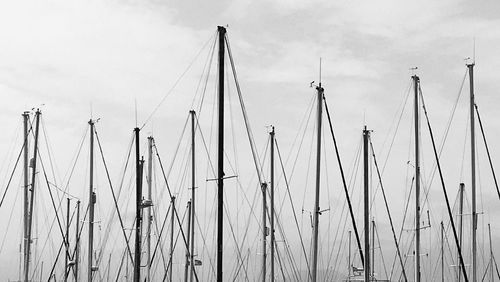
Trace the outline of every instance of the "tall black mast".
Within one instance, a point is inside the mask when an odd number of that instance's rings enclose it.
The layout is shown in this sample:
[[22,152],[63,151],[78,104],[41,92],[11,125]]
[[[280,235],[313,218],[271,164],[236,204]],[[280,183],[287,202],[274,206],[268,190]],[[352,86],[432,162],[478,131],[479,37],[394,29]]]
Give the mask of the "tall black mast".
[[420,81],[417,75],[412,76],[414,87],[414,119],[415,124],[414,128],[415,132],[415,204],[416,202],[415,209],[415,267],[414,272],[415,278],[415,282],[421,282],[420,269],[420,214],[421,210],[420,203],[420,158],[419,147],[420,143],[419,112],[419,99],[418,95],[419,85]]
[[173,274],[173,264],[174,244],[174,227],[175,203],[175,196],[171,196],[171,224],[170,243],[170,257],[168,265],[169,275],[169,280],[167,281],[174,281],[172,280]]
[[136,127],[134,130],[135,136],[136,158],[136,212],[135,247],[134,270],[134,282],[140,282],[141,248],[141,225],[142,217],[141,212],[142,206],[142,169],[144,160],[140,160],[139,141],[139,133],[140,129]]
[[76,223],[75,240],[76,244],[74,254],[74,266],[75,274],[74,272],[75,282],[78,282],[78,275],[79,267],[78,269],[79,262],[80,242],[80,225],[79,227],[80,219],[80,200],[77,200],[77,208]]
[[218,54],[218,76],[219,80],[218,93],[218,174],[217,178],[218,182],[218,190],[217,194],[218,198],[217,223],[217,271],[216,276],[218,282],[222,282],[223,276],[223,211],[224,207],[223,198],[223,189],[224,171],[223,167],[224,153],[224,67],[225,45],[225,38],[226,30],[223,26],[218,26],[219,51]]
[[147,212],[146,219],[147,229],[146,227],[147,233],[146,237],[147,251],[147,262],[146,266],[147,268],[146,281],[149,282],[151,281],[151,229],[153,217],[152,216],[152,175],[153,165],[152,167],[153,153],[153,140],[154,142],[153,136],[148,136],[148,165],[147,186],[148,190],[147,191]]
[[[462,246],[462,240],[463,234],[462,236],[463,228],[463,197],[465,188],[465,184],[464,183],[460,183],[459,188],[459,236],[459,244],[461,248]],[[461,277],[461,270],[459,264],[457,268],[458,272],[458,280],[456,281],[460,282],[462,280]],[[460,253],[457,247],[457,261],[459,261],[460,255]]]
[[318,261],[317,257],[318,253],[318,244],[319,222],[320,206],[319,208],[320,186],[320,177],[321,155],[321,140],[322,118],[322,102],[324,90],[320,82],[316,88],[317,92],[317,132],[316,172],[315,199],[314,211],[313,218],[313,235],[312,268],[312,282],[317,282],[317,269]]
[[66,226],[66,235],[65,233],[66,238],[62,240],[65,241],[66,252],[65,259],[64,281],[64,282],[68,282],[69,270],[69,262],[70,258],[69,239],[70,217],[70,198],[67,198],[67,207]]
[[31,183],[30,196],[29,205],[28,224],[28,228],[27,243],[26,241],[27,246],[25,266],[25,282],[29,281],[29,271],[30,255],[31,239],[32,231],[33,211],[33,207],[35,188],[36,166],[37,162],[38,150],[39,123],[41,113],[38,109],[35,114],[36,122],[35,133],[34,146],[34,150],[32,162],[32,176]]
[[188,220],[187,221],[187,239],[186,252],[185,267],[184,278],[184,282],[188,281],[189,268],[190,256],[190,245],[191,223],[192,215],[191,210],[192,212],[191,200],[189,200],[187,204],[187,211],[188,215],[187,216]]
[[270,248],[271,260],[271,282],[275,281],[274,271],[275,272],[274,266],[275,246],[274,222],[275,212],[274,204],[275,200],[274,190],[275,188],[274,164],[275,162],[274,160],[275,130],[273,125],[270,134],[271,149],[270,156],[270,175],[271,173],[270,179],[271,183],[270,198],[270,227],[271,244]]
[[266,205],[267,207],[267,199],[266,195],[267,191],[267,183],[262,183],[261,187],[263,200],[262,203],[262,257],[262,281],[265,282],[266,280],[266,274],[267,256],[266,252],[267,248],[266,247],[267,243],[266,239],[268,231],[266,222],[267,220]]
[[194,235],[195,231],[195,222],[196,218],[195,211],[195,191],[196,187],[195,186],[196,176],[195,171],[196,173],[195,152],[195,139],[196,125],[195,127],[196,112],[193,110],[190,111],[191,119],[192,132],[191,141],[191,170],[192,168],[191,177],[192,182],[191,205],[191,233],[189,237],[191,241],[190,246],[190,281],[192,282],[194,278],[194,268],[195,264],[194,255],[194,249],[195,239]]
[[[24,147],[23,151],[24,155],[23,171],[24,181],[24,217],[23,221],[24,221],[23,239],[24,245],[23,243],[24,251],[24,268],[27,264],[27,253],[29,241],[28,236],[29,200],[29,141],[28,143],[29,137],[29,131],[28,127],[29,119],[29,112],[24,112],[22,116],[23,116],[24,138]],[[27,269],[25,269],[25,276],[27,272]]]
[[477,281],[477,222],[476,199],[476,172],[475,155],[476,151],[475,144],[475,130],[474,107],[475,102],[474,89],[474,78],[473,74],[474,64],[475,63],[467,64],[469,73],[470,93],[470,114],[470,125],[471,155],[471,191],[472,195],[471,197],[472,205],[471,203],[472,215],[472,281],[475,282]]
[[88,257],[87,279],[89,282],[92,281],[93,269],[92,265],[93,257],[93,236],[94,214],[94,205],[96,201],[96,195],[94,191],[93,182],[93,175],[94,153],[94,126],[95,122],[91,119],[88,121],[90,128],[90,142],[89,157],[90,161],[89,170],[89,226]]
[[444,241],[444,228],[443,221],[441,221],[441,281],[443,282],[445,281],[444,276]]
[[370,281],[370,248],[369,235],[370,231],[369,210],[370,197],[369,188],[369,171],[368,156],[369,158],[368,140],[370,134],[365,125],[363,132],[363,142],[364,154],[363,152],[364,160],[364,233],[364,237],[365,253],[364,260],[364,273],[365,281]]

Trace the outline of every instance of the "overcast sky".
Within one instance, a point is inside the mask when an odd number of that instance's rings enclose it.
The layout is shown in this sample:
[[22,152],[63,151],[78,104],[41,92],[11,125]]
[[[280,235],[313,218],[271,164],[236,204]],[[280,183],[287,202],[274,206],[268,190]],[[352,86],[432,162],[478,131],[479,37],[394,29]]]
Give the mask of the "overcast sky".
[[[60,175],[66,171],[90,116],[102,118],[98,125],[110,164],[113,180],[118,178],[131,133],[136,124],[134,110],[137,104],[138,124],[142,125],[160,102],[167,95],[143,130],[144,134],[157,133],[157,142],[169,155],[174,149],[191,104],[217,25],[226,25],[237,70],[258,148],[263,148],[267,139],[267,125],[274,124],[284,152],[293,154],[292,143],[314,91],[308,84],[318,79],[319,57],[323,61],[322,81],[333,116],[341,152],[347,167],[355,156],[363,124],[371,128],[375,147],[386,155],[389,145],[383,141],[392,136],[395,117],[407,92],[413,67],[417,67],[437,141],[441,142],[448,119],[466,70],[464,58],[475,56],[476,100],[484,120],[494,164],[500,165],[500,150],[494,146],[500,142],[500,126],[498,86],[500,38],[500,3],[494,0],[478,1],[445,0],[439,1],[331,1],[313,0],[155,1],[82,1],[78,0],[24,1],[0,1],[0,85],[2,132],[0,142],[2,193],[20,143],[21,113],[40,106]],[[467,98],[469,88],[467,80],[443,154],[443,159],[451,200],[455,200],[458,181],[468,181],[468,152],[462,162],[468,109]],[[406,162],[414,159],[408,152],[412,117],[410,99],[385,176],[398,229],[401,225],[401,214],[404,207]],[[500,258],[500,226],[494,226],[500,215],[500,209],[479,135],[481,155],[479,167],[482,175],[484,223],[491,221],[496,250]],[[443,196],[436,178],[431,189],[434,218],[439,221],[445,218]],[[17,278],[17,265],[7,255],[16,255],[17,247],[1,252],[0,271]],[[330,170],[336,191],[323,200],[322,206],[344,202],[337,171]],[[297,185],[291,189],[297,196],[297,205],[313,209],[312,195],[300,202],[305,186]],[[426,147],[426,178],[430,175],[433,162],[429,141],[423,141]],[[377,204],[381,228],[387,227],[383,205]],[[0,209],[0,218],[8,215],[10,206]],[[242,138],[235,146],[247,146],[246,139]],[[391,249],[391,242],[388,236],[382,243]],[[18,242],[17,233],[6,236]],[[424,130],[421,138],[428,140],[428,135]],[[211,125],[207,115],[203,123]],[[241,167],[253,168],[249,162]],[[9,260],[9,271],[4,267]],[[313,193],[309,186],[307,194]]]

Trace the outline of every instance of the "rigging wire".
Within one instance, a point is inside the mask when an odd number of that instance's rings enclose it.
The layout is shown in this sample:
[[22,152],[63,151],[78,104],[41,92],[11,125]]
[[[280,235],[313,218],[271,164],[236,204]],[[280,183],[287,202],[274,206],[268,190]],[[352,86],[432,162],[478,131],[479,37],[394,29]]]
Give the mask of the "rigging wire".
[[301,231],[300,230],[298,221],[294,206],[289,187],[289,182],[287,178],[280,150],[278,144],[277,139],[275,139],[276,147],[277,152],[285,183],[286,187],[287,194],[289,198],[292,209],[294,219],[297,230],[299,237],[301,246],[306,264],[309,278],[313,277],[311,275],[309,263],[307,257],[308,257],[305,249],[304,242]]
[[[193,109],[194,104],[197,96],[198,96],[198,91],[201,85],[206,70],[205,81],[203,85],[203,89],[201,95],[202,95],[198,109],[200,111],[201,111],[201,107],[203,103],[208,83],[208,78],[209,80],[212,65],[214,50],[215,52],[215,47],[217,42],[217,38],[218,37],[214,36],[213,43],[211,46],[207,55],[207,59],[206,59],[195,91],[195,95],[193,97],[190,108]],[[208,70],[207,68],[208,65]]]
[[4,186],[5,182],[5,181],[8,177],[9,168],[9,164],[11,164],[13,160],[15,147],[17,147],[18,141],[18,139],[23,139],[25,138],[18,136],[20,135],[19,131],[24,131],[24,129],[21,130],[22,126],[22,124],[18,122],[15,130],[13,134],[15,136],[12,140],[7,151],[8,153],[3,157],[2,158],[2,162],[0,166],[0,172],[4,171],[4,167],[6,169],[5,174],[2,178],[3,180],[1,185]]
[[[171,205],[169,205],[161,227],[158,234],[158,239],[156,244],[155,245],[152,256],[151,257],[151,262],[152,264],[156,255],[157,250],[161,242],[161,236],[163,233],[168,218],[169,212],[171,212],[170,207],[171,209]],[[160,245],[160,247],[160,252],[162,249]]]
[[330,114],[326,100],[326,98],[323,94],[323,98],[328,119],[330,130],[332,137],[336,154],[343,185],[344,191],[348,205],[350,214],[352,227],[353,227],[357,243],[360,257],[363,265],[364,265],[364,260],[362,248],[360,239],[356,224],[351,202],[349,195],[344,173],[336,140],[331,119]]
[[[178,155],[180,148],[181,142],[186,131],[187,126],[189,119],[189,115],[187,115],[185,121],[185,122],[175,149],[171,162],[167,172],[166,177],[167,178],[169,177],[174,165]],[[170,188],[167,182],[167,190],[169,193],[170,198],[172,197],[172,193],[170,192]],[[164,198],[163,197],[165,191],[164,188],[160,194],[160,198]]]
[[[125,231],[122,217],[119,208],[110,177],[108,168],[105,159],[98,133],[96,128],[94,126],[94,130],[101,157],[106,174],[108,182],[112,195],[115,206],[119,220],[123,235],[127,246],[127,250],[130,257],[131,261],[133,261],[133,257],[130,249],[129,242],[126,235]],[[101,260],[101,259],[98,259],[98,266]],[[128,157],[127,159],[127,164],[128,162]],[[98,257],[102,258],[102,256]]]
[[[24,140],[23,144],[20,150],[13,169],[11,174],[10,175],[5,189],[1,199],[0,202],[0,209],[4,201],[6,195],[9,188],[16,169],[21,156],[28,141],[27,139],[25,140]],[[28,137],[29,135],[29,134],[32,130],[32,124],[30,121],[30,127],[28,131]]]
[[460,182],[463,182],[463,176],[464,166],[466,153],[467,149],[466,151],[469,129],[469,123],[466,121],[470,118],[468,116],[465,123],[466,125],[465,131],[463,143],[462,157],[460,171]]
[[[388,150],[384,163],[384,169],[386,164],[393,146],[402,118],[405,109],[411,92],[410,93],[412,83],[411,79],[410,79],[406,88],[405,95],[403,96],[399,106],[397,109],[401,109],[401,111],[397,111],[394,115],[391,125],[387,134],[382,144],[381,148],[384,149],[389,138],[392,127],[395,124],[394,130]],[[378,155],[382,155],[382,151],[378,153],[380,154]],[[396,120],[397,118],[397,122],[395,122]]]
[[45,125],[45,120],[42,118],[41,120],[42,130],[44,138],[48,156],[49,158],[49,162],[51,170],[52,176],[54,180],[55,185],[53,186],[58,186],[57,184],[57,180],[55,172],[57,170],[57,166],[55,171],[54,167],[55,167],[52,156],[51,148]]
[[[356,187],[357,176],[358,174],[362,148],[362,138],[360,138],[357,149],[355,155],[351,164],[352,168],[351,173],[349,179],[348,187],[352,187],[350,193],[352,195],[354,190]],[[343,237],[346,233],[346,227],[348,218],[343,216],[346,211],[346,207],[347,201],[343,201],[342,209],[341,213],[340,218],[345,218],[342,224],[342,230],[340,234],[341,239],[336,252],[334,262],[334,266],[331,272],[334,276],[338,275],[336,271],[338,266],[338,259],[340,254],[345,247],[342,243]],[[329,265],[334,253],[335,247],[330,251],[328,266]],[[334,242],[338,242],[337,241],[339,234],[339,228],[337,228],[335,234],[334,238]],[[355,252],[355,256],[360,253]],[[359,201],[358,206],[359,208]]]
[[[413,186],[415,178],[413,177],[410,184],[410,188],[406,202],[405,208],[403,216],[403,223],[402,223],[398,237],[398,241],[401,242],[401,238],[403,233],[404,227],[409,206],[410,199],[411,197],[411,193],[413,189]],[[397,254],[395,254],[392,265],[391,273],[389,277],[389,281],[392,277],[394,268],[397,256]],[[405,261],[406,263],[406,259],[405,257]],[[405,265],[405,263],[402,264]]]
[[[155,231],[158,238],[157,241],[157,245],[159,241],[160,246],[161,245],[159,249],[160,249],[160,251],[161,257],[163,261],[163,266],[165,270],[167,267],[167,261],[165,258],[165,256],[163,248],[164,242],[163,244],[162,239],[160,235],[161,232],[158,225],[158,221],[157,220],[153,220],[155,224]],[[159,210],[152,209],[152,216],[154,219],[159,218],[157,215],[158,211]],[[154,253],[153,251],[153,255],[150,260],[150,267],[153,263]],[[168,211],[170,208],[170,204],[168,207],[167,213],[168,215]]]
[[500,280],[500,274],[496,260],[495,256],[493,256],[493,259],[495,263],[497,275]]
[[[374,224],[374,228],[376,235],[377,239],[379,248],[380,249],[380,253],[382,261],[382,265],[383,265],[386,278],[388,278],[388,274],[387,272],[386,265],[383,254],[382,249],[380,242],[380,238],[379,236],[378,229]],[[372,247],[375,248],[375,246]],[[407,282],[406,278],[405,279]]]
[[[2,242],[0,246],[0,253],[1,255],[4,245],[8,232],[13,214],[13,213],[15,209],[13,207],[11,210],[7,224],[5,227],[6,232],[5,233],[3,237]],[[19,193],[19,191],[22,189],[18,189],[16,192],[14,200],[14,205],[17,200]]]
[[[403,276],[405,281],[408,281],[404,267],[404,265],[400,251],[398,241],[397,241],[392,218],[388,204],[386,196],[384,187],[383,186],[382,180],[375,153],[370,135],[368,135],[371,150],[373,159],[379,181],[379,185],[381,189],[384,201],[385,206],[390,224],[394,242],[396,249],[397,255],[399,259],[402,269]],[[385,268],[385,264],[384,262],[384,266]]]
[[477,104],[474,104],[476,113],[478,118],[478,120],[480,127],[482,135],[483,142],[484,142],[490,167],[494,181],[498,197],[499,197],[500,200],[500,192],[497,180],[492,161],[490,153],[485,134],[482,122]]
[[[117,271],[116,278],[116,282],[118,282],[119,278],[119,276],[121,273],[122,268],[124,259],[125,257],[127,258],[127,262],[128,264],[128,260],[129,256],[126,256],[127,251],[127,248],[125,248],[124,252],[123,252],[121,260],[119,269]],[[130,241],[134,228],[133,228],[135,224],[136,218],[135,220],[135,216],[134,219],[132,223],[131,228],[129,228],[129,233],[127,239],[128,240]],[[133,264],[133,261],[131,261],[131,264]]]
[[[200,233],[199,233],[202,238],[203,244],[205,249],[208,249],[206,244],[206,240],[203,234],[204,234],[200,224],[199,223],[197,215],[196,217],[196,222],[198,226]],[[210,266],[214,275],[216,274],[216,273],[215,269],[214,264],[211,258],[209,256],[209,260]]]
[[[125,179],[125,175],[129,164],[134,138],[132,134],[127,149],[123,167],[121,171],[122,171],[120,182],[118,188],[118,192],[114,200],[115,209],[111,209],[108,215],[108,223],[105,229],[105,237],[109,236],[111,228],[111,224],[114,220],[114,217],[117,210],[118,202],[121,196]],[[126,206],[128,206],[130,198],[130,194],[127,200]],[[131,180],[130,179],[127,188],[131,188],[130,187]],[[121,228],[124,234],[124,223]],[[107,242],[108,238],[104,238],[104,241]],[[112,197],[114,191],[112,189]],[[116,240],[115,243],[116,245]],[[114,244],[113,247],[114,249]]]
[[208,44],[216,34],[215,32],[202,46],[202,47],[198,52],[194,58],[189,64],[187,67],[178,78],[173,85],[162,98],[155,108],[153,110],[149,116],[146,119],[140,129],[144,128],[154,115],[166,99],[173,91],[188,71]]
[[[182,231],[183,233],[182,225],[184,222],[188,209],[187,208],[184,212],[182,217],[179,223],[179,229],[176,235],[175,243],[173,245],[173,250],[175,250],[175,248],[177,245],[179,237]],[[164,277],[163,277],[162,281],[165,281],[166,278],[170,269],[170,268],[172,257],[170,257],[168,262],[167,267],[165,271]],[[175,210],[175,205],[172,211],[173,213]],[[173,267],[173,262],[172,264],[172,269]],[[177,216],[179,215],[176,212]],[[173,229],[173,226],[172,227]],[[197,280],[197,277],[196,278]]]
[[[152,158],[152,168],[153,168],[151,181],[155,182],[154,183],[154,187],[153,187],[156,199],[158,204],[153,206],[153,220],[155,224],[155,230],[158,242],[159,240],[160,242],[160,249],[163,261],[163,266],[165,270],[167,267],[167,261],[164,254],[163,248],[164,242],[162,242],[162,239],[160,235],[159,237],[160,231],[158,224],[159,223],[157,219],[161,219],[160,214],[160,208],[162,200],[158,195],[158,180],[156,167],[158,167]],[[153,277],[155,277],[157,268],[159,263],[159,260],[154,267]],[[171,198],[169,202],[167,209],[168,211],[171,207]]]
[[248,140],[250,144],[252,154],[254,162],[255,168],[257,172],[259,183],[262,183],[263,179],[262,174],[262,167],[259,167],[259,163],[260,163],[256,149],[254,140],[251,128],[249,123],[248,116],[241,92],[240,85],[238,80],[234,62],[227,34],[226,33],[226,38],[225,42],[227,47],[228,54],[231,64],[232,71],[241,108],[244,119],[245,127],[247,132]]
[[80,140],[79,145],[76,152],[72,159],[71,163],[73,163],[73,164],[70,168],[65,174],[63,180],[66,179],[66,183],[64,191],[68,189],[70,181],[75,170],[76,165],[83,147],[84,141],[87,135],[88,129],[89,128],[85,126],[84,134]]

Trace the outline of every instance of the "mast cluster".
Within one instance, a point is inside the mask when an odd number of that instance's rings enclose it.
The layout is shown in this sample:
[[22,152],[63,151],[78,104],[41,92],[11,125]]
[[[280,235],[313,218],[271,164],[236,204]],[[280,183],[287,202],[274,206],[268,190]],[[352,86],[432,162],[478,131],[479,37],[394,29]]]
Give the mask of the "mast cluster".
[[[375,239],[377,228],[372,213],[372,202],[376,193],[371,190],[371,161],[375,167],[389,220],[397,257],[401,268],[401,281],[425,281],[422,259],[426,254],[422,252],[422,230],[429,227],[423,226],[422,213],[422,178],[421,159],[422,155],[421,126],[426,124],[429,130],[436,163],[446,204],[456,250],[452,255],[457,260],[456,271],[452,276],[458,281],[469,281],[463,250],[463,223],[465,184],[460,182],[458,202],[459,216],[456,229],[435,141],[421,89],[419,76],[412,75],[413,104],[414,168],[414,225],[412,231],[411,255],[404,256],[400,250],[401,237],[397,238],[382,181],[382,174],[378,166],[371,140],[371,132],[365,124],[362,132],[363,192],[363,229],[357,222],[342,164],[323,87],[321,81],[315,88],[316,99],[315,112],[316,116],[314,208],[311,214],[311,241],[309,254],[304,254],[308,280],[314,282],[326,279],[320,265],[320,215],[325,211],[320,208],[322,189],[321,181],[324,144],[323,135],[323,110],[326,113],[344,189],[356,245],[354,252],[363,268],[354,268],[351,250],[351,230],[348,231],[348,259],[347,282],[357,274],[365,281],[377,281],[375,267]],[[184,206],[170,189],[152,134],[147,137],[147,162],[141,154],[140,127],[133,128],[133,158],[135,166],[135,213],[130,234],[127,238],[112,186],[111,189],[127,246],[123,254],[133,267],[133,282],[153,281],[158,244],[164,261],[164,281],[182,280],[175,276],[173,268],[177,263],[183,270],[182,281],[189,282],[200,281],[195,267],[202,264],[202,256],[198,257],[197,251],[202,252],[197,243],[203,241],[206,248],[205,235],[198,222],[199,197],[196,193],[197,188],[197,136],[198,118],[196,110],[189,110],[189,118],[191,128],[189,159],[190,169],[189,198],[186,204],[186,216],[180,219],[177,209]],[[75,207],[76,219],[72,219],[70,194],[67,198],[64,231],[57,217],[63,241],[61,247],[64,251],[64,281],[75,280],[96,281],[102,254],[96,250],[95,233],[97,195],[95,181],[95,141],[99,141],[95,127],[97,120],[90,119],[88,123],[89,129],[89,145],[88,182],[88,208],[88,220],[86,214],[81,219],[80,210],[81,201],[77,199]],[[213,279],[219,282],[229,279],[228,271],[224,268],[225,242],[229,236],[224,234],[224,215],[226,211],[224,179],[230,178],[225,174],[225,115],[226,51],[233,64],[225,27],[217,26],[218,57],[216,109],[217,113],[217,165],[214,171],[216,184],[215,231],[215,260],[212,265]],[[275,127],[271,126],[269,132],[269,181],[263,180],[260,164],[256,163],[262,199],[259,236],[261,257],[259,278],[262,282],[279,280],[280,273],[284,279],[282,260],[276,238],[276,227],[280,227],[280,210],[276,211],[276,200],[275,152],[281,161],[275,135]],[[39,153],[39,135],[41,112],[36,110],[32,124],[29,112],[23,113],[23,195],[22,262],[22,281],[32,281],[33,263],[32,255],[34,199],[38,189],[36,178]],[[476,282],[480,276],[477,254],[478,250],[477,237],[478,220],[476,182],[475,105],[473,75],[474,63],[467,65],[470,83],[469,107],[470,111],[471,207],[471,281]],[[162,253],[161,238],[164,227],[158,228],[154,205],[153,199],[155,152],[169,193],[169,210],[162,225],[170,225],[168,252]],[[446,229],[442,220],[440,226],[440,251],[441,281],[445,281],[445,253]],[[488,223],[490,254],[489,262],[490,280],[495,280],[494,263],[490,227]],[[81,247],[88,258],[80,260],[80,235],[87,223],[87,246]],[[184,254],[180,262],[175,261],[175,247],[178,239]],[[245,258],[239,255],[235,272],[245,268]],[[110,253],[108,264],[108,281],[112,266]],[[70,246],[70,234],[75,239],[74,250]],[[134,248],[132,253],[129,243],[133,234]],[[408,257],[413,257],[413,265],[409,267]],[[76,227],[73,236],[71,228],[72,221]],[[146,180],[147,190],[143,191],[143,180]],[[84,278],[79,277],[79,268],[82,273]]]

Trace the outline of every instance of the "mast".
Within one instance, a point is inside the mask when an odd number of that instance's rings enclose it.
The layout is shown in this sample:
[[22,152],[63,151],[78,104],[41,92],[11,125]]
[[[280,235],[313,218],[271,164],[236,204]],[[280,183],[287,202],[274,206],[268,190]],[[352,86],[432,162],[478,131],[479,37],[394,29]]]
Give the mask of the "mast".
[[349,229],[348,234],[348,279],[346,280],[350,281],[351,273],[351,232]]
[[370,271],[371,269],[371,274],[372,280],[375,280],[375,222],[373,218],[372,220],[372,226],[371,243],[372,253],[371,266]]
[[365,124],[363,132],[363,145],[364,167],[364,235],[365,251],[364,274],[364,278],[366,282],[370,281],[370,235],[370,228],[369,213],[370,215],[369,206],[370,201],[369,184],[369,162],[368,158],[369,154],[368,143],[368,139],[370,134]]
[[325,89],[321,87],[321,81],[316,88],[317,92],[317,141],[316,176],[315,201],[314,209],[313,240],[313,248],[312,271],[312,282],[316,282],[317,278],[317,264],[318,242],[319,216],[320,208],[319,209],[320,177],[321,153],[321,140],[322,118],[322,102],[324,90]]
[[24,151],[23,149],[24,157],[23,167],[24,187],[24,210],[23,208],[24,214],[23,221],[24,225],[23,234],[24,238],[23,239],[23,245],[24,255],[23,253],[24,261],[24,265],[26,268],[28,256],[27,255],[29,241],[28,236],[29,199],[29,154],[29,130],[28,126],[29,120],[29,112],[25,111],[22,115],[23,116],[24,138]]
[[27,282],[29,281],[29,269],[30,255],[31,239],[32,231],[33,211],[33,207],[35,187],[36,168],[38,152],[38,144],[39,128],[40,110],[37,110],[35,114],[36,124],[35,130],[34,149],[33,157],[32,162],[32,174],[31,185],[30,194],[28,220],[28,226],[27,239],[26,243],[27,245],[25,265],[25,273],[24,281]]
[[125,272],[125,281],[128,282],[129,274],[129,270],[128,266],[129,262],[128,263],[129,259],[129,256],[126,256],[126,261],[125,265],[126,269]]
[[494,260],[492,247],[491,232],[491,228],[489,222],[488,224],[489,239],[490,251],[490,267],[491,279],[490,281],[494,282]]
[[105,281],[110,281],[110,266],[112,253],[110,253],[109,256],[108,260],[107,275],[107,280]]
[[446,281],[444,279],[444,228],[443,221],[441,221],[441,272],[442,282]]
[[415,142],[415,270],[415,282],[420,282],[420,217],[420,157],[419,149],[420,142],[419,105],[418,88],[419,90],[419,77],[415,75],[412,76],[414,87],[414,102]]
[[[271,174],[270,179],[271,181],[270,200],[271,201],[270,206],[271,211],[270,220],[271,247],[270,249],[271,257],[271,282],[274,282],[275,275],[274,274],[275,269],[274,268],[275,244],[274,220],[275,217],[274,196],[275,183],[274,178],[274,157],[275,131],[274,126],[273,126],[270,134],[271,140],[270,139],[271,144],[270,161],[271,162],[270,166]],[[320,103],[321,105],[321,100]]]
[[142,218],[141,214],[142,210],[142,174],[143,162],[145,161],[140,159],[140,142],[139,135],[140,129],[136,127],[134,130],[135,135],[136,159],[136,215],[135,222],[136,220],[135,237],[135,247],[134,270],[134,282],[139,282],[140,280],[141,252],[141,226]]
[[75,266],[75,282],[78,282],[78,266],[79,262],[80,238],[79,232],[80,232],[79,222],[80,218],[80,202],[78,199],[77,203],[77,207],[76,224],[75,239],[76,243],[75,250],[74,258]]
[[92,264],[93,260],[92,258],[93,254],[93,238],[94,216],[94,205],[96,201],[96,195],[94,191],[93,183],[93,179],[94,149],[94,127],[95,123],[92,119],[88,122],[90,126],[90,163],[89,178],[90,176],[89,185],[89,231],[88,254],[88,258],[87,281],[92,282],[93,270]]
[[261,188],[262,186],[262,196],[263,200],[262,205],[262,242],[263,240],[262,247],[262,281],[265,282],[266,280],[266,241],[267,233],[266,214],[266,208],[267,202],[266,198],[267,188],[267,183],[262,183]]
[[168,267],[169,271],[169,281],[174,281],[172,280],[173,268],[172,270],[173,264],[174,242],[174,225],[175,201],[175,196],[172,196],[171,199],[171,225],[170,244],[170,258]]
[[190,251],[189,253],[190,247],[190,240],[191,216],[191,211],[192,207],[191,204],[191,200],[187,202],[187,208],[188,214],[187,219],[188,217],[187,226],[187,239],[186,254],[185,267],[184,278],[184,282],[187,282],[188,278],[189,265],[190,255]]
[[[462,236],[463,230],[463,197],[464,193],[465,185],[464,183],[460,183],[459,190],[459,239],[460,249],[462,246],[462,240],[463,234]],[[461,280],[461,272],[460,268],[456,268],[458,269],[458,280],[456,281],[460,282]],[[457,262],[460,255],[457,249]]]
[[70,253],[69,246],[69,238],[70,218],[70,200],[71,199],[67,198],[67,208],[66,227],[66,236],[64,240],[65,242],[66,251],[65,256],[65,261],[64,280],[66,282],[68,279],[69,271],[69,267],[68,260],[70,259],[69,254]]
[[218,79],[219,77],[218,86],[218,173],[217,177],[218,181],[217,198],[218,196],[217,221],[217,267],[216,278],[218,282],[222,282],[223,278],[223,218],[224,204],[223,200],[224,198],[223,194],[224,168],[223,163],[224,165],[224,67],[225,45],[225,38],[226,30],[223,26],[218,26],[218,41],[219,46],[218,59]]
[[151,212],[152,204],[151,206],[152,200],[152,164],[153,154],[152,150],[153,144],[153,138],[151,135],[148,139],[148,175],[147,179],[148,189],[148,198],[149,204],[147,208],[147,221],[146,219],[147,227],[147,280],[145,281],[149,282],[151,279],[150,275],[151,263],[151,227],[152,219]]
[[195,239],[194,235],[195,231],[195,219],[196,221],[195,212],[195,192],[196,186],[195,188],[196,182],[195,184],[196,179],[195,174],[196,170],[195,161],[195,134],[196,130],[195,123],[195,110],[190,110],[191,118],[192,133],[191,140],[191,148],[192,158],[191,162],[192,170],[191,174],[192,179],[191,204],[191,236],[190,263],[190,281],[193,282],[194,276],[194,266],[195,268],[194,251]]
[[475,133],[474,110],[475,99],[474,96],[474,88],[473,73],[474,63],[468,64],[467,65],[469,73],[470,87],[470,114],[471,156],[471,191],[472,195],[471,199],[472,203],[472,281],[476,282],[477,274],[477,222],[476,199],[476,189],[475,156]]

